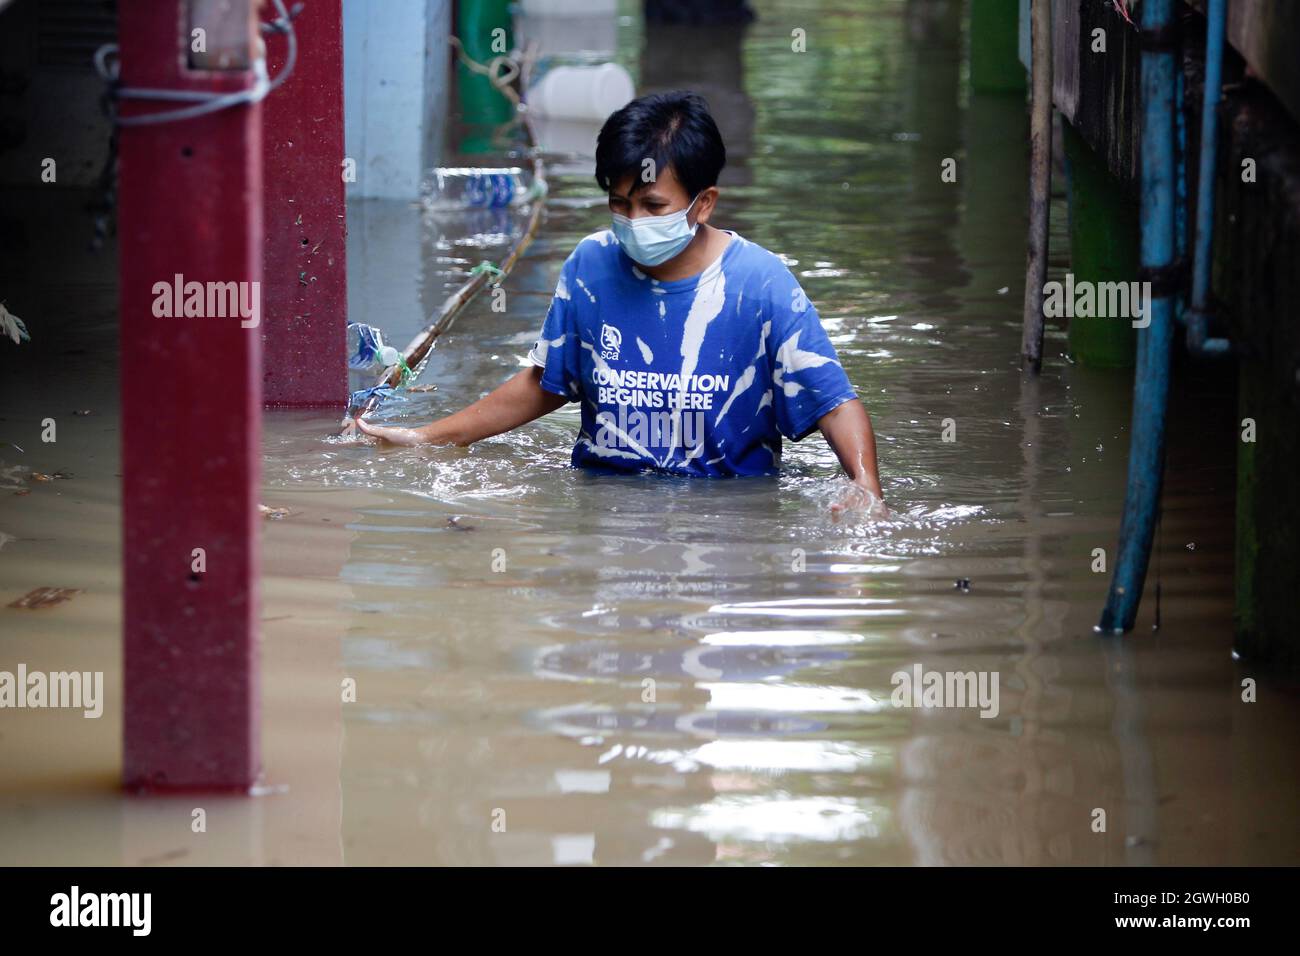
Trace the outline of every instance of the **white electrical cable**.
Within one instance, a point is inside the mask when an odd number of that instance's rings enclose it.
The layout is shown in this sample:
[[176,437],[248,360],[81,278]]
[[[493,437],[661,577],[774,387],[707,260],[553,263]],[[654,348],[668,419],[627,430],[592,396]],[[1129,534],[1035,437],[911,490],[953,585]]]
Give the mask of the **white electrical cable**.
[[[194,106],[163,112],[114,118],[120,126],[135,126],[180,121],[210,114],[240,104],[258,102],[282,84],[293,72],[297,56],[297,41],[291,18],[282,0],[272,0],[279,18],[262,25],[264,29],[285,33],[288,46],[285,64],[274,79],[269,78],[264,56],[256,58],[251,65],[256,82],[248,89],[224,93],[187,90],[176,90],[120,87],[111,92],[119,99],[146,99],[175,102],[192,102]],[[108,58],[118,53],[117,44],[105,44],[94,53],[95,68],[108,83],[116,83],[120,72],[120,63],[109,64]]]

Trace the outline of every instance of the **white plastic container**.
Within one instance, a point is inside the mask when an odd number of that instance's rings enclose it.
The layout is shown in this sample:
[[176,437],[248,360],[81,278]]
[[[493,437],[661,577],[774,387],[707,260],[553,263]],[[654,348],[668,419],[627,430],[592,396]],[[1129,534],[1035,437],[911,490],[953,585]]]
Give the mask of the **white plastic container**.
[[574,17],[614,16],[617,12],[617,0],[521,0],[520,5],[522,12],[529,16]]
[[635,89],[630,73],[617,63],[606,63],[596,66],[554,66],[529,87],[527,98],[528,107],[541,115],[559,119],[604,121],[609,115],[635,98]]

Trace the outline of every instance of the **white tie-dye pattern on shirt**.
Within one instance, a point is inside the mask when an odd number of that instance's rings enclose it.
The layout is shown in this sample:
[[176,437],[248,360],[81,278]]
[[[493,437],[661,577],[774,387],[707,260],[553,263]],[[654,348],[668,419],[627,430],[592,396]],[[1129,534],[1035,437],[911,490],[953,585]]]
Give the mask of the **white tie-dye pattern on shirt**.
[[[782,433],[791,439],[806,434],[817,418],[854,394],[812,305],[800,297],[798,282],[778,257],[732,233],[728,249],[696,279],[661,283],[630,262],[608,229],[588,235],[565,264],[544,329],[528,359],[544,367],[543,387],[582,403],[582,424],[573,455],[574,464],[605,462],[653,467],[684,474],[770,474],[780,461]],[[633,441],[634,426],[620,424],[618,399],[597,396],[597,375],[636,370],[677,376],[682,385],[698,374],[730,379],[704,413],[681,385],[666,392],[664,437]],[[635,348],[605,359],[596,343],[604,324],[614,325]],[[701,413],[708,415],[702,430],[689,427]],[[680,355],[680,372],[672,357]]]
[[[752,385],[756,377],[758,362],[765,357],[767,336],[770,332],[771,321],[762,324],[758,349],[750,366],[743,372],[733,390],[720,410],[714,422],[715,427],[720,424],[736,399]],[[760,404],[760,410],[764,405]]]
[[527,357],[529,362],[540,367],[545,368],[548,355],[551,348],[562,348],[567,338],[566,334],[562,334],[553,340],[539,339]]
[[[681,382],[686,384],[694,373],[698,363],[700,351],[708,324],[720,314],[725,301],[725,276],[719,258],[700,276],[683,331],[680,353],[683,359],[681,371]],[[681,407],[672,411],[672,439],[668,452],[659,464],[666,467],[673,456],[681,437]],[[701,454],[706,444],[701,441],[686,457],[686,461]],[[688,389],[684,387],[678,390],[679,407]]]
[[816,368],[829,363],[840,364],[834,359],[819,353],[798,349],[798,341],[802,331],[797,331],[779,347],[777,354],[777,366],[773,374],[774,383],[782,387],[786,396],[796,396],[803,387],[799,382],[786,380],[786,375],[810,368]]

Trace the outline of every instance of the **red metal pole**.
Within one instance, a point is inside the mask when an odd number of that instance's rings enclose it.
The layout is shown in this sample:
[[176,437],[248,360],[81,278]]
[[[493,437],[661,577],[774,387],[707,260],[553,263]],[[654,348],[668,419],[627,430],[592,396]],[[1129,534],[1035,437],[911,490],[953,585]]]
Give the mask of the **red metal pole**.
[[[264,104],[265,257],[264,390],[267,405],[342,407],[347,399],[346,332],[347,317],[342,18],[341,0],[311,0],[293,22],[298,36],[298,58],[293,74]],[[268,39],[270,67],[274,75],[284,62],[286,45],[282,36]]]
[[[131,788],[248,790],[260,773],[258,674],[256,646],[261,375],[261,331],[240,315],[222,317],[208,292],[208,283],[238,283],[249,304],[256,302],[262,271],[262,183],[260,105],[240,104],[199,118],[121,129],[119,203],[124,585],[124,784]],[[255,23],[249,0],[133,0],[118,5],[122,86],[231,92],[254,85],[247,67]],[[219,8],[225,21],[207,30],[210,56],[195,70],[191,36],[196,21]],[[148,100],[122,100],[123,117],[175,108],[179,104]],[[178,282],[183,302],[174,301]]]

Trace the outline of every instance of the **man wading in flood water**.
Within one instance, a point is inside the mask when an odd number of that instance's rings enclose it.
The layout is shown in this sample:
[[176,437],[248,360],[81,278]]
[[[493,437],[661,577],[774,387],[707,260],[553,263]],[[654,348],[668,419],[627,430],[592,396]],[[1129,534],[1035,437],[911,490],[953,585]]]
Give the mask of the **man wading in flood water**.
[[595,179],[608,194],[613,228],[583,238],[565,263],[529,367],[463,410],[418,428],[383,427],[357,421],[362,432],[398,444],[468,444],[518,427],[575,400],[581,403],[581,429],[571,457],[575,466],[626,471],[652,470],[687,476],[769,475],[779,471],[782,435],[796,442],[819,428],[857,489],[833,510],[872,504],[882,498],[872,423],[841,366],[816,311],[779,257],[733,232],[707,225],[720,196],[716,183],[725,161],[725,145],[702,97],[679,91],[641,97],[611,115],[598,135]]

